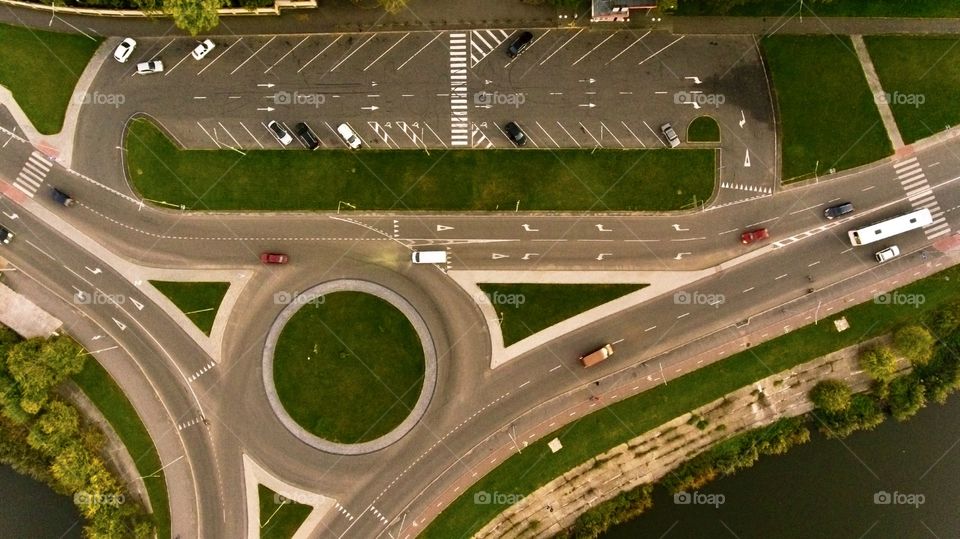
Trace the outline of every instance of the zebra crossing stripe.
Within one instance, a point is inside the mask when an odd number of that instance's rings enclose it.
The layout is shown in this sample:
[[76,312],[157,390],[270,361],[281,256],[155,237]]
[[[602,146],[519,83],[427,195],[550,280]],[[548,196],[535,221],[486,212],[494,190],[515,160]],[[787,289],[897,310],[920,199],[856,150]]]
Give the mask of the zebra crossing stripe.
[[466,128],[468,121],[467,87],[466,83],[467,77],[467,33],[450,33],[450,79],[451,91],[450,95],[451,117],[451,145],[456,146],[468,146],[469,142],[468,135]]
[[924,232],[928,240],[950,233],[950,228],[938,203],[935,194],[929,184],[919,161],[915,157],[905,161],[893,164],[895,173],[914,210],[924,208],[930,210],[932,223],[924,228]]

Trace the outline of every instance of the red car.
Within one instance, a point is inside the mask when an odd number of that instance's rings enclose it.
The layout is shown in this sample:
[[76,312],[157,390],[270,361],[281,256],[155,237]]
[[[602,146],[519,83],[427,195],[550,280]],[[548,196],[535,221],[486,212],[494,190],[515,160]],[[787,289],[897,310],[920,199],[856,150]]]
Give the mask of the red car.
[[260,261],[265,264],[286,264],[289,260],[288,255],[279,253],[262,253],[260,256]]
[[759,240],[766,239],[769,237],[768,229],[764,228],[757,229],[743,232],[741,236],[741,240],[742,244],[749,244]]

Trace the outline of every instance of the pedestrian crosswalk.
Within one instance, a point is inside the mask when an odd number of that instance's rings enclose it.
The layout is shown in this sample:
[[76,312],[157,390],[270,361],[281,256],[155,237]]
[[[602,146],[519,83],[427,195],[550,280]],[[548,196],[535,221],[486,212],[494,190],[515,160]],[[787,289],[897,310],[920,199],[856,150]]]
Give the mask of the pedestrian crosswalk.
[[470,49],[471,59],[470,68],[474,67],[478,64],[508,38],[510,34],[504,30],[473,30],[470,37],[471,45]]
[[52,166],[44,154],[34,151],[29,157],[18,174],[14,182],[13,186],[31,198],[35,195]]
[[451,91],[450,95],[451,111],[451,145],[456,146],[469,146],[468,98],[467,85],[467,33],[452,32],[450,36],[450,75]]
[[927,239],[930,240],[950,233],[950,228],[938,203],[936,197],[927,180],[921,165],[916,157],[912,157],[903,161],[898,162],[893,165],[897,179],[903,188],[914,210],[928,208],[934,221],[924,229]]

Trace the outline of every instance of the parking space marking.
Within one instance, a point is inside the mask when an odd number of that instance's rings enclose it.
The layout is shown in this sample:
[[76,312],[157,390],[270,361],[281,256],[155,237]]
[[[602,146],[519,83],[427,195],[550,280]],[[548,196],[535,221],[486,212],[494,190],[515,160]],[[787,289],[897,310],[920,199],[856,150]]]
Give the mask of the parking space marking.
[[428,123],[424,121],[425,122],[423,122],[427,129],[431,130],[430,131],[437,140],[442,144],[444,148],[448,147],[444,140],[438,136],[434,130],[430,127]]
[[221,122],[218,121],[218,125],[222,128],[224,132],[226,132],[229,137],[234,141],[235,147],[236,149],[240,149],[242,147],[238,141]]
[[262,149],[264,148],[264,147],[257,137],[242,123],[244,122],[239,122],[241,126],[247,133],[250,137],[254,139],[258,146]]
[[603,40],[587,52],[577,60],[570,66],[574,66],[576,65],[609,40],[613,38],[618,32],[612,32],[607,38]]
[[541,61],[539,65],[543,65],[558,52],[584,31],[586,29],[582,28],[574,35],[570,38],[559,47],[542,61]]
[[646,58],[638,63],[637,65],[641,65],[652,58],[656,56],[684,38],[686,36],[681,36],[676,39],[667,45],[655,52],[651,54]]
[[553,143],[558,148],[560,147],[558,143],[553,138],[543,127],[537,120],[536,124]]
[[615,60],[620,56],[625,53],[631,48],[647,36],[651,32],[649,29],[644,35],[637,39],[605,63],[604,66],[608,65]]
[[646,122],[647,121],[643,121],[644,124],[647,128],[661,144],[662,146],[666,147],[666,144],[661,138]]
[[159,50],[154,53],[150,58],[150,60],[154,60],[155,59],[168,47],[173,44],[176,40],[174,39],[170,41]]
[[471,68],[477,65],[507,39],[510,34],[504,30],[475,30],[471,32]]
[[595,137],[592,134],[583,124],[582,122],[578,122],[578,123],[583,131],[589,135],[594,141],[596,143],[597,147],[602,147],[602,143]]
[[557,125],[566,133],[569,138],[574,141],[578,148],[579,148],[583,147],[581,145],[569,132],[559,121],[556,121]]
[[430,45],[440,38],[444,33],[439,31],[436,36],[412,55],[399,66],[395,69],[398,71],[417,56]]
[[228,46],[223,52],[214,58],[205,66],[197,73],[197,76],[201,75],[204,71],[210,67],[218,60],[227,54],[229,50],[241,41],[242,41],[242,36]]
[[613,137],[622,148],[625,148],[624,144],[620,141],[612,131],[601,121],[601,132],[600,130],[601,140],[603,136],[604,129]]
[[367,123],[374,131],[377,137],[381,139],[389,148],[393,148],[394,146],[399,147],[399,145],[395,145],[392,138],[390,136],[385,127],[377,122],[369,121]]
[[341,34],[336,37],[332,42],[325,47],[307,62],[296,72],[298,73],[302,72],[305,69],[315,60],[320,56],[340,39],[344,36]]
[[366,71],[375,64],[394,48],[410,35],[409,31],[401,37],[398,41],[391,46],[363,69],[364,73]]
[[406,136],[410,139],[414,146],[426,148],[426,144],[424,143],[423,139],[415,130],[415,128],[419,128],[419,124],[415,123],[411,125],[403,121],[397,121],[396,124]]
[[349,145],[343,139],[339,134],[328,122],[324,121],[324,123],[333,134],[335,138],[341,142],[345,147],[349,148]]
[[298,47],[308,40],[310,36],[308,35],[302,40],[293,47],[279,59],[270,66],[264,71],[265,74],[269,72],[277,65],[296,50]]
[[495,147],[494,143],[490,140],[480,128],[480,126],[474,123],[472,133],[472,142],[471,146],[475,148],[481,146],[486,149],[493,147]]
[[176,68],[182,64],[187,58],[191,57],[192,53],[188,53],[172,67],[164,72],[164,76],[166,76],[173,72]]
[[222,147],[218,141],[212,136],[210,134],[202,125],[198,120],[196,123],[211,140],[215,143],[219,150]]
[[274,40],[275,40],[277,36],[273,36],[265,43],[251,55],[246,59],[232,71],[229,73],[232,75],[241,68]]
[[355,48],[340,61],[329,70],[330,73],[335,70],[344,63],[357,52],[376,37],[379,33],[373,33],[368,39]]
[[647,146],[643,142],[629,127],[625,122],[621,121],[621,123],[627,130],[637,141],[637,142],[641,144],[641,146],[645,148]]

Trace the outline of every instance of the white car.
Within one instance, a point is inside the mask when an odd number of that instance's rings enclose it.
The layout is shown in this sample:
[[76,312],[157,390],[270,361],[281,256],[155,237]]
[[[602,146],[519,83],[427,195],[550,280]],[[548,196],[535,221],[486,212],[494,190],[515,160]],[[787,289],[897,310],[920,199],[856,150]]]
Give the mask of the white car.
[[900,249],[895,245],[888,248],[875,253],[875,257],[878,262],[881,263],[888,261],[900,255]]
[[137,73],[142,75],[162,72],[164,67],[162,61],[158,60],[152,60],[154,61],[142,62],[137,64]]
[[674,148],[680,145],[680,140],[670,123],[666,123],[661,126],[661,131],[668,143],[671,148]]
[[196,60],[200,60],[204,58],[207,54],[215,48],[215,45],[211,39],[205,39],[196,46],[193,50],[191,54]]
[[348,145],[350,148],[355,149],[360,148],[362,144],[362,140],[357,135],[347,124],[344,123],[337,126],[337,131],[338,133]]
[[293,140],[292,135],[282,126],[276,121],[270,121],[267,126],[281,144],[285,146],[289,145]]
[[131,55],[137,44],[135,40],[131,38],[124,38],[114,51],[114,59],[121,63],[125,63]]

